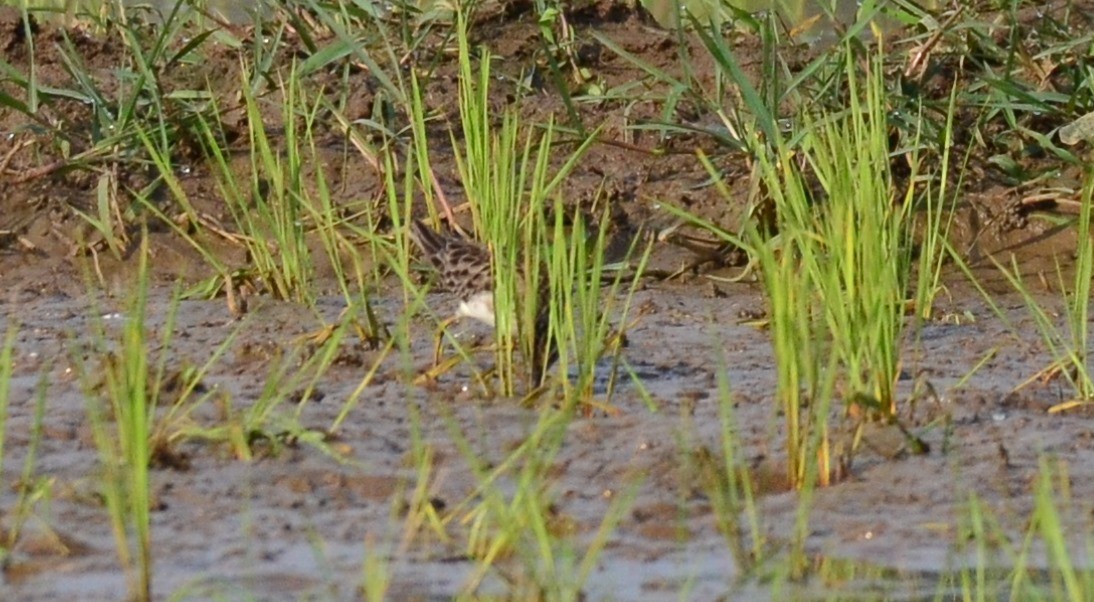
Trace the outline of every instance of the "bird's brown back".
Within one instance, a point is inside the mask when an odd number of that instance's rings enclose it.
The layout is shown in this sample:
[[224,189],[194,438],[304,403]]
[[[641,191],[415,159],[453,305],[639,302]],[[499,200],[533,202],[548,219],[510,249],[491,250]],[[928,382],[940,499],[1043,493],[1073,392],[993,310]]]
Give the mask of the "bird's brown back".
[[418,221],[412,221],[408,232],[411,239],[420,250],[424,258],[438,271],[440,287],[464,299],[469,299],[478,293],[492,291],[491,266],[490,254],[485,247],[458,234],[439,232]]
[[[490,253],[487,248],[458,234],[439,232],[418,221],[412,221],[408,230],[410,238],[420,250],[423,256],[439,273],[439,286],[465,300],[471,299],[475,295],[482,292],[493,292],[493,283]],[[540,382],[542,378],[542,369],[556,361],[558,354],[557,348],[548,341],[550,288],[547,280],[542,273],[537,288],[536,311],[533,355],[530,359],[532,365],[534,381]]]

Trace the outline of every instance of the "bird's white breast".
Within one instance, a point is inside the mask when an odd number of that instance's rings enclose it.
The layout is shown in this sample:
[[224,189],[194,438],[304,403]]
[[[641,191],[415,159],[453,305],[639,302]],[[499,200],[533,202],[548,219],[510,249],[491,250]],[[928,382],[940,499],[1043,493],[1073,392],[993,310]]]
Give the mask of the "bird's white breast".
[[457,314],[467,317],[478,320],[491,326],[495,326],[495,316],[493,298],[493,292],[481,292],[474,295],[469,299],[460,303]]

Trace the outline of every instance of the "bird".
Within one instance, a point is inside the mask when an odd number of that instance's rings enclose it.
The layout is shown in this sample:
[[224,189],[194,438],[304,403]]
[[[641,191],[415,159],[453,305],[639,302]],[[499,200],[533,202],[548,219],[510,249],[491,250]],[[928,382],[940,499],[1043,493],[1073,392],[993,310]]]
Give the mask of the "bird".
[[493,300],[493,282],[490,251],[480,244],[455,233],[448,234],[437,231],[419,221],[412,221],[408,232],[410,240],[417,246],[422,256],[438,273],[440,287],[456,295],[460,302],[457,315],[471,318],[495,327],[496,319]]
[[[455,295],[460,301],[455,318],[468,317],[492,327],[496,327],[497,317],[494,304],[494,280],[491,254],[488,248],[477,242],[455,232],[440,232],[420,221],[411,220],[407,232],[410,239],[419,250],[422,256],[437,272],[440,287]],[[552,343],[549,331],[549,300],[550,290],[547,279],[542,277],[537,287],[536,311],[529,368],[534,385],[542,385],[546,370],[558,357],[557,346]]]

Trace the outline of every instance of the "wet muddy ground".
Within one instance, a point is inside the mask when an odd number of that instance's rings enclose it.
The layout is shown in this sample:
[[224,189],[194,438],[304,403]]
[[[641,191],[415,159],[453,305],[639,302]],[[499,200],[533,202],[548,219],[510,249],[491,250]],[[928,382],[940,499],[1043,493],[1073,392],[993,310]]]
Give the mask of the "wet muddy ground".
[[[457,593],[475,568],[462,548],[422,533],[408,537],[404,512],[417,478],[411,456],[411,406],[419,412],[423,443],[435,453],[429,496],[438,507],[451,507],[473,492],[476,483],[449,430],[455,425],[482,459],[494,463],[525,440],[539,417],[538,410],[466,393],[469,375],[457,372],[426,388],[410,384],[398,362],[388,361],[330,444],[339,460],[305,444],[280,445],[246,463],[231,456],[227,446],[189,442],[179,448],[186,461],[153,471],[155,590],[158,595],[271,599],[354,599],[366,554],[378,554],[390,563],[391,591],[399,599],[432,599]],[[753,580],[735,586],[736,566],[716,525],[701,476],[691,459],[706,451],[721,458],[721,407],[716,381],[725,372],[732,387],[732,414],[742,451],[762,491],[759,506],[764,536],[776,548],[789,542],[800,498],[780,486],[781,421],[776,417],[772,357],[766,334],[736,318],[763,306],[762,296],[751,285],[720,286],[725,295],[706,299],[692,286],[656,285],[637,293],[643,315],[631,330],[625,355],[656,404],[650,409],[626,378],[612,399],[612,410],[574,420],[552,465],[548,492],[578,551],[588,546],[612,498],[634,489],[635,499],[612,536],[584,591],[592,599],[764,599],[773,595]],[[1045,352],[1018,302],[1008,312],[1021,334],[1012,334],[967,290],[943,304],[940,321],[925,324],[918,341],[909,341],[902,395],[910,395],[915,382],[929,382],[940,398],[923,402],[909,423],[931,449],[924,455],[908,454],[900,434],[876,426],[846,481],[817,492],[807,549],[819,557],[854,559],[902,572],[865,583],[803,586],[802,594],[838,591],[921,597],[936,592],[933,574],[972,561],[958,550],[967,532],[960,526],[970,495],[976,495],[1017,538],[1032,504],[1042,454],[1066,459],[1079,534],[1088,528],[1093,443],[1090,417],[1082,413],[1046,414],[1047,408],[1066,399],[1067,388],[1058,383],[1013,389],[1043,366]],[[74,360],[93,320],[103,316],[111,329],[128,318],[116,300],[23,293],[0,304],[4,325],[19,322],[4,474],[18,474],[33,439],[37,392],[44,391],[45,414],[31,478],[46,480],[47,499],[35,505],[4,581],[5,599],[121,599],[125,592],[109,523],[98,492],[100,469]],[[225,357],[202,379],[205,388],[227,394],[238,408],[259,398],[273,362],[255,359],[252,349],[289,349],[288,339],[314,325],[299,305],[259,301],[242,323],[234,322],[222,301],[183,301],[168,363],[202,364],[233,329],[241,331]],[[324,373],[318,388],[321,399],[278,410],[317,430],[329,425],[360,383],[364,369],[351,363]],[[148,324],[156,334],[168,310],[169,291],[160,289],[151,296]],[[413,331],[412,367],[429,365],[430,331]],[[381,317],[404,311],[398,299],[378,302]],[[213,425],[217,414],[209,406],[194,421]],[[958,382],[993,351],[994,356],[958,389]],[[486,581],[483,594],[508,592],[503,584]],[[15,491],[0,494],[4,508],[15,507]],[[335,318],[340,299],[321,303]],[[359,352],[365,366],[379,352]]]
[[[291,439],[258,443],[254,460],[238,460],[227,445],[189,438],[153,470],[154,591],[158,599],[357,599],[367,556],[386,561],[394,599],[446,599],[460,591],[476,568],[457,537],[444,541],[427,530],[407,530],[407,508],[418,480],[413,433],[434,453],[427,498],[440,510],[454,508],[475,490],[476,480],[452,433],[466,437],[477,457],[497,463],[525,440],[543,414],[537,408],[479,395],[466,365],[425,386],[412,381],[430,362],[433,319],[411,321],[409,354],[384,357],[375,376],[358,396],[363,377],[384,353],[350,337],[308,401],[277,407],[287,429],[326,430],[351,398],[358,399],[326,448]],[[1046,273],[1075,246],[1072,231],[1030,217],[1034,210],[1069,212],[1068,203],[1025,202],[1044,187],[1076,188],[1077,170],[1064,168],[1053,181],[1018,187],[983,161],[974,161],[952,234],[1014,326],[1008,329],[958,274],[950,274],[935,318],[907,341],[901,396],[934,390],[902,418],[930,451],[913,455],[893,429],[873,426],[846,479],[815,494],[806,549],[816,559],[850,559],[893,570],[858,582],[799,584],[800,598],[834,592],[903,599],[929,598],[938,592],[937,574],[973,563],[963,517],[974,494],[996,516],[1014,543],[1023,536],[1044,454],[1064,460],[1074,507],[1066,515],[1078,536],[1090,532],[1094,443],[1090,411],[1046,413],[1070,392],[1062,379],[1017,388],[1046,365],[1049,356],[1019,298],[1007,295],[986,257],[1016,252],[1029,274]],[[607,410],[579,417],[569,426],[545,487],[558,522],[581,557],[613,500],[632,491],[635,496],[583,588],[588,599],[782,599],[760,576],[743,579],[715,520],[701,464],[722,455],[722,421],[729,406],[744,460],[757,482],[762,533],[771,550],[786,549],[801,499],[782,485],[783,423],[778,414],[772,352],[765,332],[747,322],[766,308],[757,284],[714,282],[715,270],[667,282],[649,280],[636,295],[625,355],[642,386],[623,376]],[[32,507],[0,586],[2,600],[123,599],[127,590],[100,490],[102,471],[88,418],[90,398],[77,374],[104,361],[88,351],[97,322],[114,334],[124,325],[136,266],[135,253],[114,261],[73,210],[92,210],[98,181],[89,170],[50,169],[53,149],[13,111],[0,110],[3,153],[0,196],[0,332],[18,323],[0,499],[5,531],[12,528],[25,458],[34,458],[27,476],[44,495]],[[659,137],[626,125],[662,119],[663,104],[654,98],[628,104],[580,103],[581,116],[619,144],[596,144],[568,182],[567,198],[579,206],[607,196],[627,217],[642,218],[653,202],[671,202],[722,224],[735,224],[751,188],[747,160],[699,134]],[[224,299],[181,301],[167,366],[202,366],[233,332],[225,354],[200,381],[210,400],[191,419],[196,428],[216,426],[230,407],[242,411],[261,398],[272,374],[289,371],[306,346],[296,338],[321,326],[313,309],[256,295],[242,321],[233,318]],[[658,66],[679,74],[677,37],[631,11],[606,10],[607,3],[588,3],[571,16],[594,69],[609,87],[639,80],[644,74],[600,47],[593,30]],[[151,228],[154,279],[147,319],[153,353],[169,313],[175,277],[190,284],[212,274],[199,256],[168,228]],[[536,58],[535,23],[519,12],[486,18],[479,29],[513,79]],[[383,179],[360,163],[333,128],[326,151],[337,169],[329,182],[349,210],[377,199]],[[191,155],[193,170],[181,183],[198,210],[230,223],[210,173]],[[425,89],[429,105],[454,119],[455,67],[446,64]],[[407,311],[398,283],[389,279],[373,299],[379,320],[394,326]],[[444,127],[438,126],[435,165],[441,185],[456,201],[461,195]],[[120,51],[106,41],[78,37],[91,68],[107,79]],[[698,147],[711,154],[740,203],[725,204],[694,155]],[[53,86],[67,81],[55,44],[39,43],[38,76]],[[0,40],[10,62],[24,65],[21,22],[2,14]],[[376,88],[362,75],[345,111],[351,119],[369,118]],[[532,121],[561,114],[560,102],[544,88],[520,107]],[[88,109],[58,98],[47,110],[79,132]],[[235,266],[246,263],[241,249],[211,235],[201,240]],[[670,271],[693,258],[676,248],[656,248],[653,263]],[[693,125],[714,126],[717,120],[685,102],[674,116]],[[208,72],[234,69],[238,56],[225,48],[210,58]],[[325,322],[335,321],[345,301],[329,295],[316,304]],[[477,590],[485,596],[512,593],[496,572]],[[710,65],[692,38],[693,70],[709,84]],[[760,49],[745,39],[739,47],[745,68],[755,70]],[[122,172],[121,183],[139,189],[152,175],[136,169]],[[203,75],[180,67],[174,74],[181,88]],[[440,292],[427,299],[439,314],[454,302]],[[1023,156],[1028,169],[1045,168],[1051,158]],[[720,376],[728,379],[733,403],[721,404]],[[264,110],[277,116],[277,94],[263,99]],[[474,325],[459,325],[464,339],[484,333]],[[56,28],[43,27],[40,41],[59,40]],[[34,430],[39,399],[43,405],[40,434]],[[237,84],[225,76],[224,95]],[[949,81],[932,86],[948,94]]]

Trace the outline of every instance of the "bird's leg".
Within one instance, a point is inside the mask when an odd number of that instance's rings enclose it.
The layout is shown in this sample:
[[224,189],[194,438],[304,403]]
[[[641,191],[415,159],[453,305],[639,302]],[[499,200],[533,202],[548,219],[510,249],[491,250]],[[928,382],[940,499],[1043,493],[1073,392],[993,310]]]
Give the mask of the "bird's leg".
[[[443,354],[444,337],[449,326],[459,320],[461,316],[455,316],[440,322],[434,337],[435,341],[432,368],[422,373],[415,381],[416,385],[433,381],[441,375],[450,370],[462,361],[469,361],[474,375],[484,392],[488,391],[487,382],[491,372],[483,373],[475,366],[470,354],[456,343],[455,353],[446,359]],[[472,352],[479,348],[471,348]]]
[[440,322],[434,337],[434,342],[433,367],[436,368],[441,362],[443,350],[443,343],[445,334],[449,326],[457,322],[459,318],[458,316],[453,316]]
[[457,364],[460,359],[458,355],[445,359],[443,357],[443,351],[444,337],[447,330],[448,326],[457,321],[458,316],[454,316],[440,322],[433,336],[434,346],[432,363],[430,368],[415,379],[416,384],[434,381],[437,377],[451,369]]

